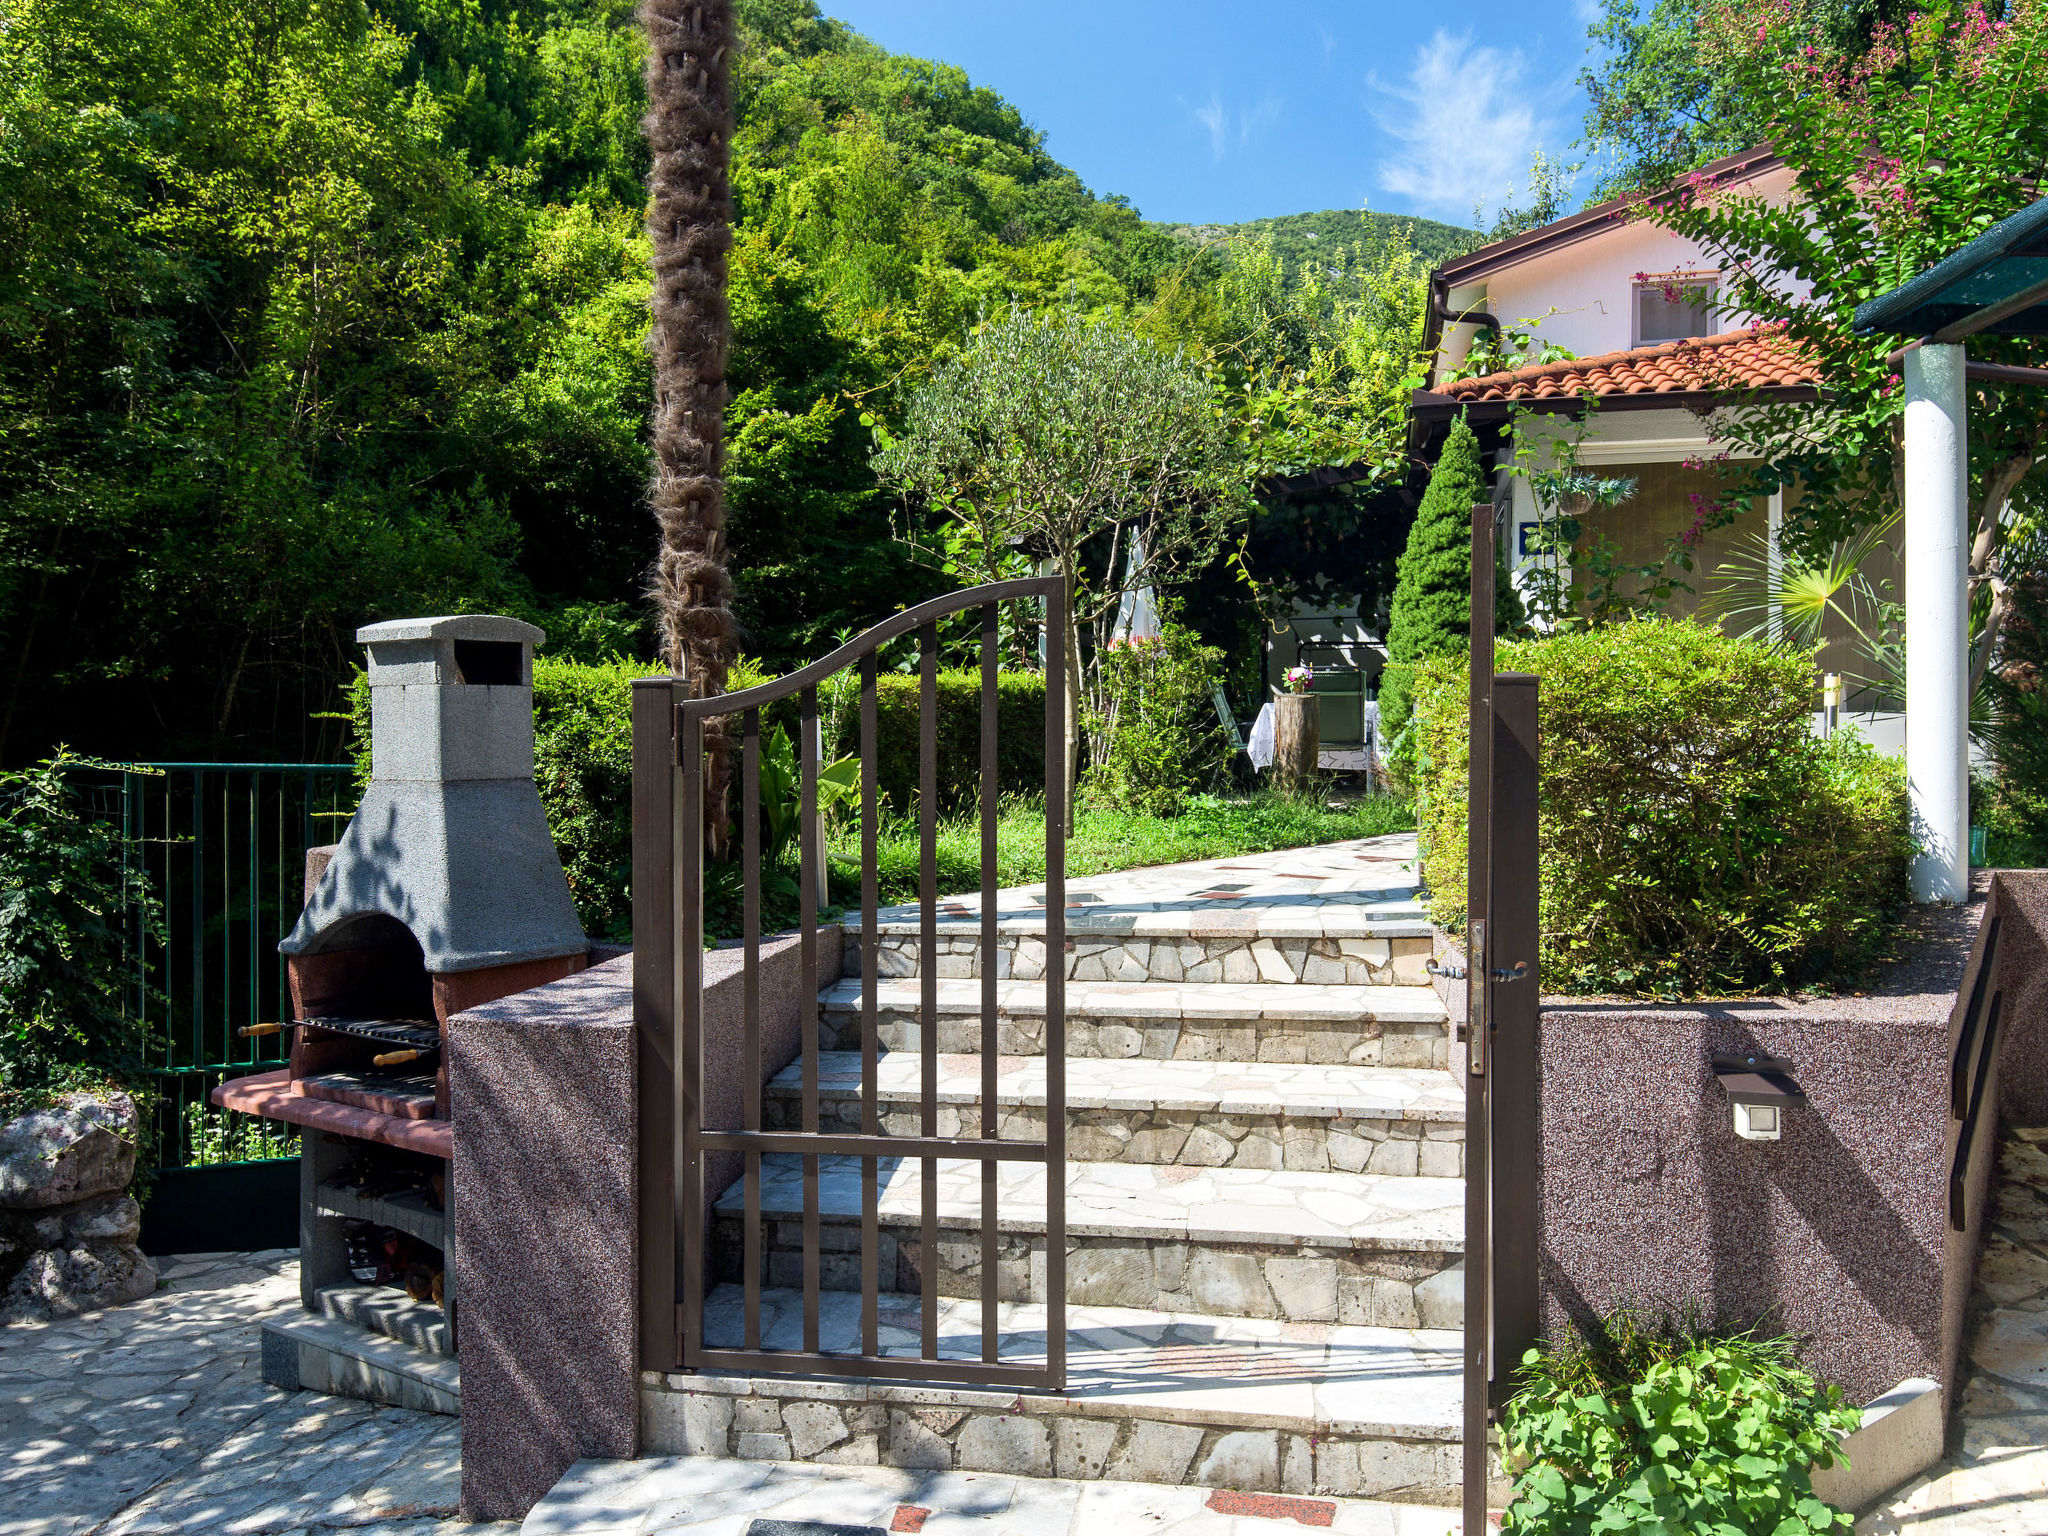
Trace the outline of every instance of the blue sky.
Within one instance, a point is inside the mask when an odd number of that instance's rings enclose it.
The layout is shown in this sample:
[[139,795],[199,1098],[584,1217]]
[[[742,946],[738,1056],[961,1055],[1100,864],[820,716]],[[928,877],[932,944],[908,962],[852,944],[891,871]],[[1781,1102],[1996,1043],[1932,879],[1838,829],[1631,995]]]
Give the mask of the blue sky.
[[1010,99],[1047,137],[1048,148],[1098,192],[1127,194],[1148,219],[1228,222],[1292,212],[1361,205],[1467,223],[1476,198],[1491,212],[1523,187],[1532,150],[1564,153],[1577,136],[1585,102],[1575,80],[1586,57],[1585,29],[1596,0],[1475,0],[1435,5],[1364,0],[1173,0],[821,0],[822,8],[891,50],[954,63]]

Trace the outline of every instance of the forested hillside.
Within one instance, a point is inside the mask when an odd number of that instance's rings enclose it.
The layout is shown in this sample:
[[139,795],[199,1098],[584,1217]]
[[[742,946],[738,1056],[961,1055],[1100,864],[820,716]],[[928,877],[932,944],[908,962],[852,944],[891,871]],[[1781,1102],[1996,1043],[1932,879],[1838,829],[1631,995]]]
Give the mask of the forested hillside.
[[[491,609],[535,617],[560,651],[647,653],[641,583],[656,540],[643,500],[648,383],[640,40],[626,0],[133,0],[0,0],[0,761],[19,761],[59,739],[112,754],[327,757],[357,625],[407,612]],[[1069,306],[1200,355],[1256,484],[1324,463],[1371,462],[1366,491],[1389,476],[1422,289],[1418,256],[1398,239],[1338,250],[1304,286],[1285,229],[1220,245],[1189,240],[1082,186],[1007,102],[953,68],[885,53],[801,0],[738,0],[746,40],[737,82],[734,402],[728,416],[732,565],[749,650],[778,666],[947,583],[906,542],[916,514],[876,488],[875,432],[980,320],[1011,306]],[[1322,541],[1316,560],[1377,580],[1343,545],[1363,514],[1357,496],[1310,528],[1272,496],[1275,518],[1246,529],[1243,565],[1271,572],[1265,596],[1306,577],[1303,537]],[[1251,633],[1245,583],[1227,573],[1211,581],[1211,628]],[[1428,250],[1438,225],[1409,231]]]
[[1477,232],[1418,217],[1380,213],[1366,209],[1331,209],[1222,225],[1167,225],[1168,231],[1188,244],[1219,244],[1226,261],[1230,251],[1268,238],[1290,275],[1297,275],[1313,262],[1328,262],[1331,253],[1354,248],[1372,249],[1389,242],[1403,242],[1426,266],[1433,267],[1473,249],[1482,238]]

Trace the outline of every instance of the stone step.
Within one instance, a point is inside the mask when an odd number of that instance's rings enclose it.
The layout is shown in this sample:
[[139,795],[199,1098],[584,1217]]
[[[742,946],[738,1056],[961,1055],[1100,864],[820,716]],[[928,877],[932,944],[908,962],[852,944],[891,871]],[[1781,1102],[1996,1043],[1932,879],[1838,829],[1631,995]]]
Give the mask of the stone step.
[[[577,1461],[526,1518],[519,1536],[633,1536],[652,1527],[639,1519],[658,1510],[662,1529],[676,1536],[794,1536],[801,1532],[927,1530],[934,1536],[1104,1536],[1172,1532],[1187,1536],[1285,1536],[1304,1527],[1332,1528],[1345,1536],[1458,1536],[1462,1516],[1454,1506],[1319,1494],[1305,1481],[1286,1493],[1110,1480],[1001,1475],[990,1471],[722,1458],[683,1455]],[[675,1510],[744,1509],[736,1522],[712,1519],[680,1527],[667,1524]],[[1011,1456],[995,1454],[972,1459],[1011,1466]],[[1312,1452],[1294,1467],[1312,1478]],[[1077,1427],[1064,1431],[1070,1459]],[[867,1435],[844,1442],[865,1449]],[[758,1416],[777,1407],[770,1396]]]
[[[1070,928],[1065,944],[1067,978],[1074,980],[1424,986],[1433,942],[1430,927],[1417,906],[1411,918],[1366,922],[1358,933],[1263,933],[1206,924],[1192,932],[1122,933]],[[965,921],[955,917],[941,923],[935,942],[936,975],[954,980],[980,976],[984,949],[978,917]],[[1002,926],[993,950],[998,978],[1036,981],[1046,975],[1044,926],[1041,920],[1034,932],[1020,926]],[[878,968],[884,978],[921,975],[923,947],[916,923],[882,925],[878,945]],[[849,964],[858,964],[866,952],[848,943]],[[1285,926],[1302,929],[1312,925],[1296,918]]]
[[[1464,1093],[1449,1072],[1397,1068],[1153,1060],[1143,1065],[1079,1056],[1067,1062],[1068,1154],[1073,1161],[1461,1177],[1463,1172]],[[1011,1141],[1044,1139],[1045,1057],[1007,1056],[998,1059],[998,1134]],[[945,1055],[938,1058],[937,1134],[980,1136],[981,1056]],[[921,1125],[921,1061],[916,1052],[888,1052],[878,1060],[877,1097],[882,1129],[890,1135],[917,1135]],[[826,1052],[819,1059],[820,1129],[856,1133],[861,1130],[861,1059],[858,1053]],[[797,1061],[768,1084],[763,1120],[770,1130],[801,1130],[802,1064]]]
[[403,1291],[387,1286],[349,1285],[324,1287],[317,1292],[320,1314],[438,1356],[453,1358],[454,1351],[445,1309],[433,1303],[415,1301]]
[[[1461,1327],[1464,1182],[1460,1179],[1094,1163],[1067,1164],[1067,1297],[1073,1303],[1366,1326]],[[1045,1169],[1034,1163],[997,1163],[999,1300],[1045,1299]],[[978,1297],[980,1290],[980,1163],[939,1159],[937,1284],[940,1296]],[[882,1287],[917,1293],[925,1267],[920,1249],[921,1161],[879,1158],[879,1270]],[[822,1287],[846,1292],[860,1289],[861,1158],[819,1158],[820,1268]],[[760,1195],[766,1284],[802,1284],[802,1161],[796,1154],[763,1155]],[[719,1279],[739,1279],[745,1179],[735,1181],[717,1201]]]
[[261,1374],[265,1383],[285,1391],[305,1390],[444,1415],[460,1414],[460,1375],[457,1361],[400,1342],[338,1318],[308,1313],[295,1307],[263,1321],[261,1328]]
[[[1449,1031],[1445,1009],[1432,988],[1402,986],[1252,985],[1174,982],[1075,982],[1066,987],[1066,1053],[1069,1057],[1336,1064],[1444,1069],[1449,1065]],[[1003,1054],[1042,1055],[1046,1000],[1043,981],[997,981],[998,1048]],[[981,1043],[981,981],[942,978],[937,982],[939,1049],[949,1054],[977,1053]],[[890,1050],[917,1050],[922,980],[885,979],[875,983],[880,1044]],[[860,1048],[862,981],[850,976],[828,987],[820,994],[821,1044],[824,1050],[856,1051]]]
[[[1278,1321],[1083,1304],[1067,1311],[1067,1388],[1059,1394],[836,1377],[828,1380],[720,1373],[642,1374],[643,1452],[849,1464],[1344,1496],[1376,1496],[1439,1504],[1456,1498],[1460,1457],[1461,1339],[1456,1331],[1353,1326],[1309,1327]],[[1007,1303],[998,1310],[1002,1359],[1022,1365],[1044,1361],[1044,1307]],[[919,1298],[885,1294],[880,1300],[882,1352],[915,1356],[919,1346]],[[820,1299],[821,1345],[830,1352],[858,1349],[859,1296],[829,1292]],[[979,1303],[948,1300],[940,1304],[941,1355],[979,1358]],[[801,1348],[801,1294],[771,1289],[761,1296],[764,1345]],[[725,1348],[742,1344],[739,1288],[723,1285],[707,1301],[707,1341]]]

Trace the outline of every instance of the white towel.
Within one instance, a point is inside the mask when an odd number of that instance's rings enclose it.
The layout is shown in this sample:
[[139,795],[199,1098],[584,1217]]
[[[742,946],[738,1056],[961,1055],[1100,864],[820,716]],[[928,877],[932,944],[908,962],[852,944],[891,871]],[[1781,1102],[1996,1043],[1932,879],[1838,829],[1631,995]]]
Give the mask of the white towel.
[[1246,749],[1254,768],[1262,771],[1270,767],[1274,759],[1275,741],[1274,708],[1270,701],[1263,705],[1252,726]]

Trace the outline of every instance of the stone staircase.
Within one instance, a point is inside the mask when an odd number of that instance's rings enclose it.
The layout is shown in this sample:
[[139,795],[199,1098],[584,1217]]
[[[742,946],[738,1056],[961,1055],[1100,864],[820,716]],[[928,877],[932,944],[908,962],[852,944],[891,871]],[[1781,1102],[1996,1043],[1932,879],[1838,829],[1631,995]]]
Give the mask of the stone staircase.
[[[1413,838],[1399,837],[1073,881],[1068,910],[1068,1390],[1057,1395],[864,1379],[694,1374],[644,1377],[644,1440],[648,1452],[866,1464],[1450,1503],[1458,1486],[1464,1145],[1462,1087],[1448,1071],[1450,1027],[1424,969],[1433,938],[1414,891]],[[922,1287],[940,1295],[942,1353],[980,1356],[980,1165],[938,1163],[939,1252],[919,1251],[920,1165],[884,1159],[880,1203],[883,1351],[917,1353]],[[998,963],[1000,1133],[1036,1140],[1044,1133],[1044,892],[1003,892]],[[981,1095],[979,903],[944,903],[938,957],[939,1133],[977,1133]],[[1044,1170],[1000,1163],[999,1322],[1005,1359],[1043,1360],[1045,1280]],[[880,921],[881,1111],[888,1131],[915,1133],[919,1112],[917,911],[889,909]],[[859,1322],[860,1161],[821,1159],[822,1345],[854,1349]],[[799,1160],[764,1157],[764,1344],[800,1343],[802,1210]],[[859,979],[846,977],[822,994],[821,1120],[825,1128],[859,1129]],[[718,1250],[727,1266],[706,1310],[710,1343],[740,1344],[739,1184],[718,1202]],[[794,1065],[771,1083],[763,1110],[771,1129],[800,1124],[801,1070]]]

